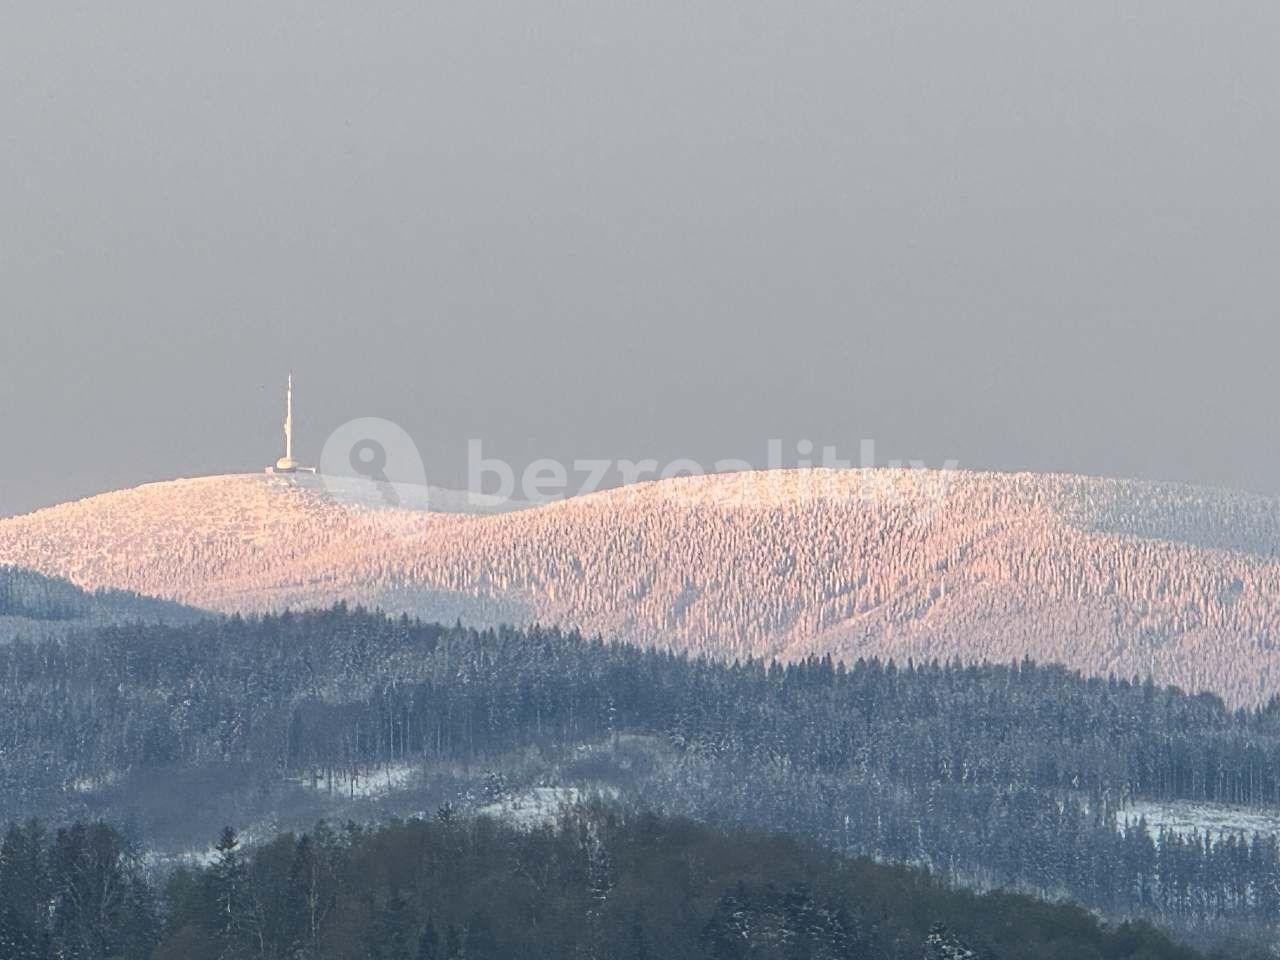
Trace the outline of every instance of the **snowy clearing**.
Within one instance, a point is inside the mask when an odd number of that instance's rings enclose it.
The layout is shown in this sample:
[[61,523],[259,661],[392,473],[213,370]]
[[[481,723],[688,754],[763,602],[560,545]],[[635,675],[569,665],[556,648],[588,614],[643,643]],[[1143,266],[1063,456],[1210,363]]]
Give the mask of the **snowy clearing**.
[[305,775],[292,778],[293,782],[305,788],[353,799],[366,799],[386,795],[412,786],[420,774],[420,766],[412,764],[398,764],[379,768],[368,772],[347,770],[315,771],[314,775]]
[[1118,814],[1118,824],[1123,827],[1126,822],[1136,824],[1141,817],[1146,816],[1149,831],[1154,837],[1163,827],[1182,835],[1210,833],[1215,839],[1235,834],[1251,837],[1256,833],[1280,837],[1280,811],[1185,801],[1134,801]]
[[554,823],[564,808],[597,796],[615,800],[618,795],[617,789],[609,787],[596,788],[589,790],[573,787],[537,787],[480,807],[476,813],[506,821],[526,830]]

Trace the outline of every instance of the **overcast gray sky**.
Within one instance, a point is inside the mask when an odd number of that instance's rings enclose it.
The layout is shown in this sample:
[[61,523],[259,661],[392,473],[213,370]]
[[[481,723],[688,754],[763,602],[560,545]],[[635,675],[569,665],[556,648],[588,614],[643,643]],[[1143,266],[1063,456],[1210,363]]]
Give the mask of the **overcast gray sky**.
[[979,468],[1055,470],[1177,479],[1280,492],[1273,370],[1280,355],[1280,4],[1224,0],[892,2],[543,2],[179,4],[0,3],[0,514],[168,476],[255,470],[278,455],[280,384],[289,366],[298,378],[300,454],[314,461],[327,432],[357,415],[395,419],[420,443],[433,481],[462,482],[469,436],[519,465],[532,457],[765,458],[768,437],[835,445],[856,458],[859,438],[875,438],[878,454]]

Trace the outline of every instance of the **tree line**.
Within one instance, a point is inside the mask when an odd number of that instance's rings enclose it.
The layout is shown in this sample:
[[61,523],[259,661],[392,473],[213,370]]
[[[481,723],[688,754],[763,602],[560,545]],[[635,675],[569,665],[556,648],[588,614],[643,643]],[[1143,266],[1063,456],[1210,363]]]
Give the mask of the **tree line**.
[[367,828],[351,823],[337,830],[323,823],[303,834],[284,833],[247,850],[231,828],[223,830],[210,863],[177,870],[160,889],[149,885],[128,847],[108,825],[79,823],[51,834],[37,822],[9,827],[0,850],[0,952],[10,960],[557,960],[598,957],[613,960],[1157,960],[1208,960],[1141,922],[1110,927],[1080,909],[1008,894],[980,895],[949,889],[924,873],[840,856],[775,834],[718,829],[681,819],[581,805],[540,829],[522,830],[486,818],[460,819],[443,809],[436,817]]

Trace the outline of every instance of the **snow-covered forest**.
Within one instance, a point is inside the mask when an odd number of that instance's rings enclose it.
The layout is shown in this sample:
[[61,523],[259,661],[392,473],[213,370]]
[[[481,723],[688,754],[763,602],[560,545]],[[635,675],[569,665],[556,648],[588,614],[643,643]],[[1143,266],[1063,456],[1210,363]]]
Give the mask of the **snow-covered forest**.
[[200,618],[200,613],[176,603],[141,596],[125,591],[103,588],[89,593],[61,578],[46,576],[30,570],[0,565],[0,639],[64,634],[82,628],[122,622],[152,622],[187,623]]
[[225,611],[257,611],[328,604],[338,597],[424,617],[483,626],[505,622],[558,624],[623,640],[724,657],[876,656],[1007,660],[1029,656],[1104,676],[1153,675],[1157,682],[1215,691],[1233,704],[1262,704],[1280,689],[1280,513],[1273,499],[1174,485],[1059,476],[807,469],[671,479],[505,513],[478,515],[384,507],[373,493],[330,495],[319,480],[237,476],[152,484],[0,521],[0,560],[60,576],[89,589],[117,587]]
[[591,641],[547,629],[476,632],[339,609],[258,619],[213,619],[186,626],[109,627],[89,636],[0,646],[0,819],[110,817],[146,844],[206,844],[212,823],[230,823],[266,838],[279,828],[305,829],[319,815],[371,819],[427,813],[448,804],[462,812],[515,807],[538,792],[592,790],[624,805],[789,832],[838,851],[924,866],[948,881],[1073,899],[1113,916],[1145,916],[1202,939],[1237,930],[1270,937],[1280,909],[1280,850],[1274,833],[1190,835],[1185,831],[1151,829],[1135,815],[1140,803],[1168,800],[1234,804],[1280,820],[1280,706],[1232,712],[1218,700],[1144,683],[1083,678],[1060,667],[855,664],[847,669],[826,658],[785,666],[734,665]]

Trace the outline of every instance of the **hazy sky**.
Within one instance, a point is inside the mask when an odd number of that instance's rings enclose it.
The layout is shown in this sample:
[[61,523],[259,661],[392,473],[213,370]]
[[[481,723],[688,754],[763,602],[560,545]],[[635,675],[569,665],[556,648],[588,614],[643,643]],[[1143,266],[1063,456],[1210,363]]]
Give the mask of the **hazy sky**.
[[299,384],[299,453],[314,461],[327,432],[357,415],[392,418],[420,443],[432,480],[456,485],[464,479],[468,437],[518,465],[533,457],[765,458],[768,437],[832,444],[856,458],[859,438],[875,438],[879,455],[984,468],[1054,470],[1178,479],[1280,492],[1274,368],[1280,360],[1280,4],[1223,0],[779,3],[775,0],[387,3],[0,3],[0,515],[156,478],[258,469],[279,454],[280,383],[291,366]]

